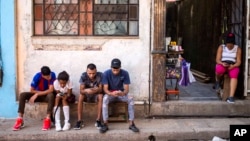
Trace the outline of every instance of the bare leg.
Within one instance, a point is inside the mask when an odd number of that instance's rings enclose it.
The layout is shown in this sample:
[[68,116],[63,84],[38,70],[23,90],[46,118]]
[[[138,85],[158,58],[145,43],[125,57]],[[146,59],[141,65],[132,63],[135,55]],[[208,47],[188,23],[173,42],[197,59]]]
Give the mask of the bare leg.
[[50,119],[51,115],[52,114],[47,114],[47,117],[46,118]]
[[215,78],[216,82],[219,82],[221,79],[222,75],[220,74],[215,74]]
[[102,105],[103,95],[102,94],[98,94],[98,107],[97,116],[97,120],[101,120],[102,110]]
[[[56,109],[57,107],[58,105],[58,107],[57,111],[60,110],[60,106],[59,103],[61,99],[60,97],[56,96],[55,98],[55,102],[54,109]],[[50,113],[47,113],[47,118],[50,118]],[[54,113],[55,115],[55,110]],[[60,115],[60,114],[59,113],[59,115]],[[58,120],[59,120],[59,119],[58,118]]]
[[20,118],[21,117],[22,117],[22,119],[24,114],[19,112],[18,114]]
[[79,96],[78,105],[78,121],[82,120],[82,115],[83,107],[83,103],[84,95],[80,94]]
[[135,122],[132,120],[131,120],[129,121],[129,125],[131,125]]
[[230,97],[234,97],[235,92],[236,90],[238,79],[236,78],[231,78],[230,83]]

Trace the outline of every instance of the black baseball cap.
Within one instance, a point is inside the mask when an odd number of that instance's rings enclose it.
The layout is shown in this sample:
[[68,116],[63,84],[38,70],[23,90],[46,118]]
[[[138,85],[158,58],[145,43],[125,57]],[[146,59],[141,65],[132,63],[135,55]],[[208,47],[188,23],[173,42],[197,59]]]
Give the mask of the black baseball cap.
[[111,61],[111,68],[120,68],[121,66],[121,61],[119,59],[115,58]]

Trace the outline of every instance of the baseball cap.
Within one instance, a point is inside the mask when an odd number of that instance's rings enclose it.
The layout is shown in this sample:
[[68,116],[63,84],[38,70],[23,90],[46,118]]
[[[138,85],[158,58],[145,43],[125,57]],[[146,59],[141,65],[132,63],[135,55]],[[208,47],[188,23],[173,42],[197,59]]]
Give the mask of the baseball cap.
[[120,68],[121,66],[121,61],[118,59],[116,58],[112,60],[111,63],[111,67],[114,68]]
[[226,37],[226,43],[231,43],[235,44],[235,35],[232,33],[228,33]]

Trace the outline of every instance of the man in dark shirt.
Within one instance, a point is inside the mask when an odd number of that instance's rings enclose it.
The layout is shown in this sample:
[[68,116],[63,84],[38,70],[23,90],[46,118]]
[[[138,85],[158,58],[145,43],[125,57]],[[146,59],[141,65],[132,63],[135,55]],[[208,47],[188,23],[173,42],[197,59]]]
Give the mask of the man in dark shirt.
[[100,129],[102,125],[101,124],[102,103],[103,96],[102,91],[102,83],[101,85],[102,77],[102,73],[97,71],[95,64],[91,64],[88,64],[86,72],[82,73],[80,80],[79,79],[80,85],[80,93],[78,103],[78,120],[74,128],[76,130],[78,130],[85,125],[83,125],[82,117],[83,105],[83,101],[88,102],[98,102],[97,117],[95,125],[98,129]]

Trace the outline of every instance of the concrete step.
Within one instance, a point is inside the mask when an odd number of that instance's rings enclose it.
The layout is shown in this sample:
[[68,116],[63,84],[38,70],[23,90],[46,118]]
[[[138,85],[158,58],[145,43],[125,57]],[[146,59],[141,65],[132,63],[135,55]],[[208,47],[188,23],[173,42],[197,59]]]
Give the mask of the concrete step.
[[[56,132],[54,127],[49,131],[41,131],[42,125],[42,120],[45,116],[45,112],[47,107],[47,103],[37,103],[33,105],[26,104],[26,108],[24,120],[26,127],[20,131],[12,131],[12,127],[15,121],[14,119],[0,119],[0,141],[8,141],[21,140],[25,141],[36,140],[43,141],[47,140],[62,141],[66,140],[83,141],[114,141],[118,140],[127,141],[147,141],[152,134],[156,139],[156,141],[181,141],[185,140],[200,141],[211,141],[214,136],[226,139],[229,139],[229,126],[235,124],[250,125],[250,107],[250,102],[249,98],[244,100],[236,100],[235,104],[230,104],[224,101],[214,101],[216,100],[206,101],[171,100],[164,102],[155,102],[150,105],[135,105],[135,113],[136,117],[135,122],[141,133],[134,133],[128,129],[128,123],[124,122],[114,122],[109,124],[109,131],[102,135],[94,126],[96,115],[96,104],[83,105],[85,109],[83,113],[85,127],[80,130],[71,130],[63,132]],[[73,127],[75,123],[77,115],[77,104],[71,104],[71,118],[70,122]]]
[[157,141],[211,141],[214,136],[220,137],[228,140],[229,138],[230,125],[250,125],[250,118],[172,118],[160,119],[154,118],[156,119],[136,119],[135,123],[140,130],[140,133],[134,133],[128,129],[128,123],[121,123],[121,122],[109,124],[109,129],[106,133],[102,134],[94,127],[94,120],[85,121],[85,127],[80,130],[71,129],[68,131],[56,132],[54,127],[48,131],[42,131],[42,120],[28,119],[24,119],[25,127],[19,131],[12,131],[12,127],[15,121],[14,119],[0,119],[0,141],[69,141],[67,140],[76,141],[139,141],[148,141],[149,136],[153,135]]
[[[234,104],[230,104],[225,101],[215,100],[208,100],[198,99],[200,100],[189,98],[191,99],[180,100],[182,99],[176,100],[171,100],[164,102],[154,102],[150,105],[146,104],[135,104],[135,118],[143,118],[156,116],[158,117],[162,116],[163,117],[173,116],[182,117],[202,117],[200,116],[207,117],[246,117],[250,116],[250,103],[250,99],[248,98],[244,100],[236,100]],[[25,114],[25,118],[37,119],[41,120],[46,116],[46,112],[47,104],[45,103],[35,103],[34,105],[26,104]],[[97,114],[97,104],[85,104],[83,107],[83,119],[95,119]],[[70,117],[73,121],[77,120],[77,104],[70,104]]]
[[[25,108],[25,112],[24,117],[28,119],[33,119],[42,120],[45,116],[46,118],[47,104],[48,103],[40,102],[42,103],[36,102],[37,103],[33,104],[26,103]],[[88,104],[83,104],[83,109],[82,116],[83,114],[83,119],[96,119],[97,115],[97,104],[95,103],[86,103]],[[147,113],[148,109],[145,108],[149,107],[143,104],[136,104],[135,109],[135,117],[138,118],[142,118],[147,117]],[[70,117],[73,121],[77,120],[77,103],[73,103],[75,104],[70,104]],[[61,112],[61,116],[63,113],[64,112]]]
[[170,100],[166,102],[153,102],[150,108],[150,116],[188,116],[186,117],[195,116],[199,117],[202,116],[212,116],[217,117],[215,116],[224,117],[230,117],[239,116],[246,117],[250,116],[250,108],[248,108],[250,105],[250,101],[248,98],[244,100],[236,100],[234,104],[230,104],[225,101],[215,100],[205,100],[207,101],[198,100],[192,101],[194,100]]

